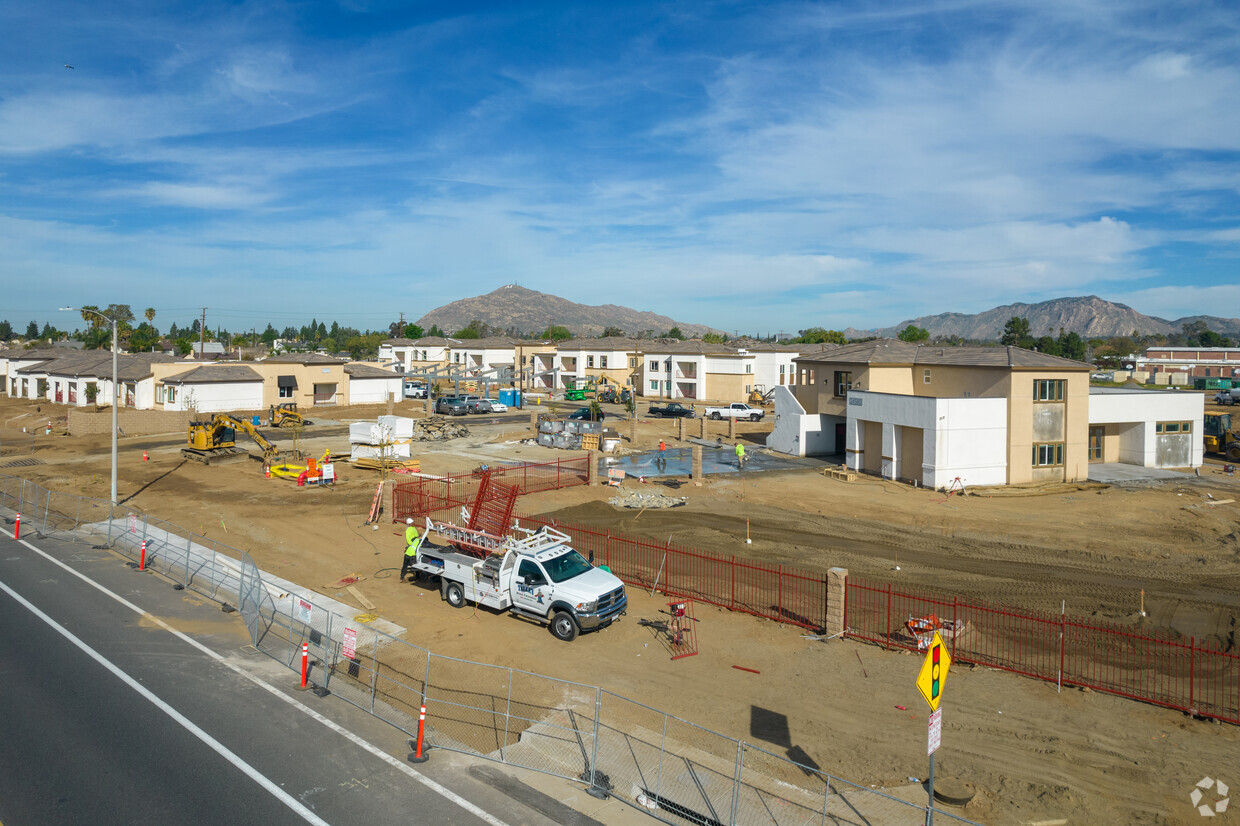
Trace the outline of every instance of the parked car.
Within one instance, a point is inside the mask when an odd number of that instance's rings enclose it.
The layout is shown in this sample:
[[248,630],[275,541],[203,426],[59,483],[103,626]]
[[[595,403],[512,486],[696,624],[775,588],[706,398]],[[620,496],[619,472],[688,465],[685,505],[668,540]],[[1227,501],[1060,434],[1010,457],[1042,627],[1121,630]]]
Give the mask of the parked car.
[[441,396],[436,400],[435,412],[439,414],[454,415],[466,415],[468,411],[466,402],[459,397],[455,396]]
[[651,405],[648,410],[648,415],[654,418],[692,418],[696,415],[693,409],[682,405],[678,403],[673,402],[663,406]]
[[404,399],[424,399],[427,395],[427,387],[423,384],[405,383],[403,390]]
[[491,412],[496,413],[508,412],[508,406],[501,402],[495,400],[491,400],[490,403]]
[[569,419],[595,421],[603,421],[606,416],[604,411],[599,411],[597,417],[593,415],[590,407],[580,407],[568,416]]
[[469,413],[480,414],[493,412],[492,404],[489,399],[475,396],[465,397],[467,409]]

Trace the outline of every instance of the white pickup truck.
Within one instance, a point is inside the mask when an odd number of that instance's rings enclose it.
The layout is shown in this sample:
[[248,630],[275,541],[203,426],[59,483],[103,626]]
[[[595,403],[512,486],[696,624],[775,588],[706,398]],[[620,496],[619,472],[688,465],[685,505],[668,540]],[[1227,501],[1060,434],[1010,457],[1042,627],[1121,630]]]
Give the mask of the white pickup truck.
[[[600,629],[620,619],[628,604],[623,582],[606,570],[594,566],[569,545],[570,537],[547,526],[535,531],[517,527],[512,530],[526,534],[522,539],[509,536],[504,538],[427,519],[427,530],[416,549],[414,570],[439,581],[441,597],[453,607],[460,608],[468,601],[500,610],[506,610],[548,626],[554,636],[563,641],[573,641],[580,631]],[[431,546],[425,539],[432,530],[457,547]]]
[[707,407],[704,414],[711,419],[719,420],[725,418],[748,419],[755,422],[763,419],[764,411],[760,408],[752,407],[743,403],[733,403],[725,407]]

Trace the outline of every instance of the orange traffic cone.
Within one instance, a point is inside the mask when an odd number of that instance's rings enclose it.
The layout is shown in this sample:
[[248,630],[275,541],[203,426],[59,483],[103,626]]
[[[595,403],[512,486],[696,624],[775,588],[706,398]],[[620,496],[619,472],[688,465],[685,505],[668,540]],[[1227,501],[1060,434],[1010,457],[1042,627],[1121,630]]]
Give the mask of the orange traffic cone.
[[271,478],[270,467],[269,465],[264,465],[264,468],[265,478]]
[[146,450],[144,450],[143,455],[143,461],[149,461],[149,458]]

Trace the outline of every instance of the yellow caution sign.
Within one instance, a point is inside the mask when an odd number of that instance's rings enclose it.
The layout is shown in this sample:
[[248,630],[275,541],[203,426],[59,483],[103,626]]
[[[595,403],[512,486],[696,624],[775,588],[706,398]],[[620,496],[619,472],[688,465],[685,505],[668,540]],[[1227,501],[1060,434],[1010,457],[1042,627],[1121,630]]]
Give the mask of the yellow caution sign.
[[939,633],[935,631],[916,682],[918,688],[928,704],[932,712],[937,711],[951,662],[951,657]]

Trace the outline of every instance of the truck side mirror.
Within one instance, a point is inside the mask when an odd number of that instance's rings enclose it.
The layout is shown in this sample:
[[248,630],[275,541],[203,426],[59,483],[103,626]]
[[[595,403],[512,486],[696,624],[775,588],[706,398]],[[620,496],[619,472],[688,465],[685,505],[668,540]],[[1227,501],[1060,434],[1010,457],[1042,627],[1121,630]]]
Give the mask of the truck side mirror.
[[594,562],[595,556],[593,550],[591,549],[588,554],[588,560],[592,565]]

